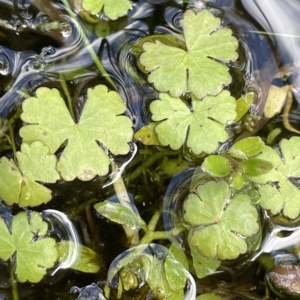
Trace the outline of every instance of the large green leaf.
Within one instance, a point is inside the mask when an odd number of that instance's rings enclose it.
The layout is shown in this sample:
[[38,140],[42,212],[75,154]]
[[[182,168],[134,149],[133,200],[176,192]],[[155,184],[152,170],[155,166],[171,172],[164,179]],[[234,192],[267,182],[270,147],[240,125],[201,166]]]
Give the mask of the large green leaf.
[[160,143],[165,146],[169,145],[173,150],[177,150],[186,142],[187,147],[191,149],[194,154],[198,154],[203,152],[210,153],[214,152],[218,147],[220,142],[224,142],[228,139],[228,135],[225,129],[225,125],[228,121],[232,121],[236,116],[235,108],[237,103],[234,98],[230,96],[229,91],[224,91],[215,97],[207,96],[201,101],[193,99],[191,108],[178,98],[174,98],[167,94],[160,94],[160,100],[153,101],[150,106],[153,121],[161,121],[155,128]]
[[149,82],[154,83],[155,88],[161,92],[169,92],[173,97],[178,97],[187,90],[193,93],[199,100],[208,94],[213,95],[220,93],[224,86],[231,82],[231,77],[228,72],[229,68],[220,62],[228,62],[237,59],[238,55],[236,51],[238,46],[238,42],[229,28],[219,28],[221,21],[219,18],[215,18],[209,10],[203,10],[198,13],[187,9],[180,24],[183,28],[186,49],[183,49],[181,40],[178,41],[178,47],[174,47],[163,43],[158,38],[154,43],[146,41],[143,45],[143,52],[140,57],[140,62],[150,74],[148,78]]
[[128,10],[132,8],[132,4],[131,1],[127,0],[118,0],[118,3],[114,0],[82,0],[82,8],[90,12],[91,14],[95,15],[103,11],[105,15],[109,18],[113,20],[117,19],[119,17],[126,15]]
[[12,205],[13,203],[17,203],[21,206],[37,206],[52,199],[51,190],[36,182],[37,181],[45,183],[53,183],[59,179],[60,177],[56,169],[56,164],[57,160],[55,155],[49,154],[49,148],[38,141],[36,141],[30,145],[26,144],[22,144],[21,148],[21,152],[17,152],[16,156],[19,164],[19,169],[15,164],[13,160],[9,160],[5,157],[2,157],[0,161],[0,196],[7,204]]
[[102,176],[107,174],[109,170],[110,160],[106,148],[114,155],[120,155],[127,154],[130,149],[128,143],[133,137],[132,123],[130,117],[119,115],[125,113],[126,107],[119,95],[113,91],[109,92],[105,85],[100,85],[88,90],[86,102],[78,124],[73,121],[63,99],[60,95],[58,90],[43,87],[38,89],[36,93],[37,97],[32,97],[25,100],[23,104],[23,112],[21,119],[29,124],[21,128],[20,134],[25,142],[29,143],[36,140],[39,140],[49,147],[52,153],[55,153],[64,142],[68,142],[60,157],[57,168],[64,180],[71,181],[76,177],[85,181],[90,180],[97,175]]
[[239,255],[247,252],[247,244],[244,237],[250,237],[258,232],[259,228],[258,222],[258,214],[256,208],[251,204],[251,200],[249,196],[245,194],[237,194],[231,199],[231,191],[228,185],[225,181],[215,182],[211,181],[197,187],[196,193],[189,195],[183,205],[184,212],[183,219],[192,226],[189,233],[189,244],[197,248],[198,252],[203,256],[213,259],[217,259],[224,260],[237,258]]
[[46,269],[53,267],[57,259],[57,255],[56,242],[53,238],[45,237],[48,227],[47,223],[43,221],[39,213],[35,212],[31,212],[28,216],[26,212],[20,212],[13,218],[10,233],[3,219],[0,217],[0,258],[6,261],[10,258],[16,263],[15,273],[18,281],[23,282],[28,281],[34,283],[41,281],[46,273]]
[[277,214],[282,211],[285,216],[289,218],[294,219],[298,217],[300,213],[300,190],[289,180],[295,178],[300,178],[300,137],[293,137],[289,140],[285,139],[281,140],[280,145],[280,152],[268,146],[265,147],[262,152],[256,158],[264,160],[269,162],[273,165],[273,169],[264,175],[253,177],[253,181],[263,185],[258,189],[261,196],[260,205],[265,209],[270,210],[272,214]]

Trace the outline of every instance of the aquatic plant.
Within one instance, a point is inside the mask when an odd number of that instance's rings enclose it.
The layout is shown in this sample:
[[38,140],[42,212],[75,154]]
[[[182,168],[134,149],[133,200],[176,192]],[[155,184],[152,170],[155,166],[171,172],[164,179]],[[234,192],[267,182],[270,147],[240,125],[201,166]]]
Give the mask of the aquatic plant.
[[[126,235],[112,238],[127,249],[109,269],[106,280],[94,289],[103,298],[131,299],[135,295],[149,299],[182,299],[189,287],[190,271],[200,283],[218,270],[223,272],[244,266],[259,249],[262,239],[263,216],[269,215],[273,223],[298,224],[300,210],[298,181],[299,175],[298,151],[300,138],[282,139],[278,145],[273,146],[279,131],[274,127],[266,139],[254,135],[263,117],[252,111],[258,96],[244,87],[235,89],[230,85],[237,73],[243,79],[236,65],[241,51],[237,34],[227,26],[207,7],[199,11],[195,8],[186,10],[180,18],[176,34],[157,34],[144,36],[129,46],[129,58],[131,82],[152,93],[143,98],[143,122],[136,122],[130,97],[124,97],[131,86],[123,88],[123,81],[112,74],[107,62],[102,59],[101,52],[109,43],[109,21],[125,15],[135,4],[127,0],[120,1],[117,6],[112,0],[72,1],[72,5],[83,20],[78,20],[67,0],[63,0],[66,11],[94,63],[93,67],[77,68],[71,72],[60,70],[48,89],[46,81],[38,84],[34,89],[18,91],[24,98],[22,109],[7,119],[0,119],[0,144],[2,156],[0,163],[0,197],[13,211],[12,221],[0,217],[0,258],[9,265],[12,281],[37,283],[43,279],[48,269],[63,266],[73,248],[78,248],[78,259],[65,267],[77,272],[100,274],[107,271],[101,252],[102,242],[98,235],[105,234],[107,223],[112,227],[121,226]],[[59,197],[60,188],[68,185],[75,186],[80,182],[84,188],[74,197],[64,192],[62,202],[65,209],[73,200],[75,204],[70,213],[82,231],[84,246],[62,238],[50,221],[46,222],[38,212],[19,212],[20,208],[38,206]],[[263,112],[269,119],[282,110],[284,99],[288,97],[286,112],[292,107],[291,86],[277,87],[271,85]],[[184,184],[170,188],[171,192],[163,200],[163,194],[172,177],[187,169],[191,170]],[[101,25],[105,30],[100,34],[102,43],[98,54],[90,42]],[[40,25],[43,30],[61,30],[65,27],[59,22]],[[204,293],[196,299],[221,299],[218,293]],[[78,180],[94,183],[97,187],[95,193]],[[292,132],[297,133],[284,115],[283,125]],[[16,284],[12,286],[13,300],[19,299]],[[38,70],[50,75],[52,65]],[[83,78],[88,74],[92,75],[86,89]],[[164,221],[167,215],[173,221],[171,225]],[[79,297],[85,297],[85,288],[77,289],[83,293]],[[0,22],[7,31],[12,27]],[[169,250],[158,244],[153,241],[169,246]],[[41,52],[39,59],[45,59]],[[79,99],[80,105],[73,104]],[[99,230],[96,223],[102,224]],[[131,23],[123,33],[130,29]]]

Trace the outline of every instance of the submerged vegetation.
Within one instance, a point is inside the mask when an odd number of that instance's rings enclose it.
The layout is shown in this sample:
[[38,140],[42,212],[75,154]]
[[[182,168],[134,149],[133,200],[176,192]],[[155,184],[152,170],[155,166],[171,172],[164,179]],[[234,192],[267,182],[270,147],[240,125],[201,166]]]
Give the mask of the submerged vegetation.
[[[248,64],[247,47],[235,26],[227,19],[224,4],[207,1],[169,1],[172,5],[143,0],[136,1],[120,0],[117,5],[113,0],[65,0],[46,3],[44,8],[32,1],[24,10],[40,17],[32,25],[24,13],[23,4],[1,4],[8,13],[15,9],[18,20],[14,24],[12,14],[0,15],[0,42],[16,31],[22,37],[23,31],[49,38],[49,45],[37,46],[30,55],[24,50],[8,50],[24,59],[21,73],[12,74],[12,67],[5,68],[4,59],[0,64],[0,71],[3,81],[0,103],[0,295],[12,299],[140,299],[167,300],[270,299],[300,297],[296,286],[287,286],[283,274],[295,274],[299,266],[297,241],[289,242],[289,233],[296,234],[300,218],[300,139],[287,114],[293,105],[292,84],[283,84],[279,87],[269,81],[267,93],[262,94],[258,82],[254,88],[244,67]],[[144,30],[139,14],[145,9],[146,18],[157,9],[173,14],[175,21],[162,30]],[[282,125],[277,126],[266,118],[276,118],[283,110]],[[273,232],[283,245],[270,248],[274,240]]]

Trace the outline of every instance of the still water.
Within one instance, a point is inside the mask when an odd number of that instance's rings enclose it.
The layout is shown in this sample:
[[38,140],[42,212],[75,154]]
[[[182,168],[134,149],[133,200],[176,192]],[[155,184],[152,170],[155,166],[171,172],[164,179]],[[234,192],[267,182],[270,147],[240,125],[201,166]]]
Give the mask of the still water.
[[[300,53],[300,28],[298,22],[300,14],[300,2],[296,0],[223,0],[202,1],[198,0],[183,1],[179,0],[133,0],[133,8],[123,17],[111,22],[103,13],[97,14],[95,22],[89,22],[79,17],[78,11],[66,6],[68,2],[32,0],[18,1],[0,0],[0,155],[13,158],[13,151],[2,142],[7,122],[15,118],[13,133],[17,151],[21,144],[19,129],[23,125],[17,113],[27,95],[33,96],[38,87],[56,88],[64,95],[67,89],[73,100],[71,105],[77,122],[86,101],[87,89],[101,83],[113,90],[117,90],[127,107],[126,113],[133,121],[134,132],[150,122],[149,102],[158,97],[153,85],[147,82],[147,76],[140,71],[135,53],[135,46],[140,39],[150,35],[183,33],[180,21],[184,12],[189,9],[200,10],[207,7],[222,20],[222,26],[230,27],[239,42],[239,59],[232,64],[232,83],[227,87],[235,98],[250,91],[255,93],[255,103],[251,108],[251,114],[261,118],[254,125],[254,132],[236,133],[230,143],[243,137],[257,134],[266,140],[269,130],[268,126],[281,128],[281,133],[276,138],[276,142],[285,137],[296,135],[282,125],[283,116],[280,112],[270,120],[262,115],[271,84],[292,86],[294,99],[289,115],[290,126],[300,131],[299,121],[300,85],[299,77]],[[64,263],[59,263],[49,271],[40,283],[18,283],[18,299],[104,299],[103,291],[112,260],[128,248],[123,228],[97,214],[93,207],[95,203],[109,199],[116,202],[114,185],[122,175],[130,207],[147,222],[156,211],[175,209],[167,200],[173,194],[187,195],[186,188],[190,183],[193,171],[202,161],[202,157],[189,156],[184,149],[180,153],[154,146],[144,146],[138,142],[132,142],[130,154],[123,156],[110,156],[116,167],[109,175],[86,182],[78,180],[67,182],[61,180],[54,184],[46,184],[52,191],[52,201],[33,209],[42,213],[43,218],[50,226],[49,235],[57,240],[68,240],[76,244],[81,243],[99,253],[101,268],[97,273],[84,273],[70,269],[79,251],[75,246]],[[215,293],[223,299],[278,299],[269,286],[265,277],[268,261],[274,257],[295,263],[294,270],[283,269],[279,280],[298,280],[297,254],[300,238],[299,222],[295,222],[292,227],[273,224],[265,212],[261,212],[263,244],[257,251],[233,265],[225,264],[213,275],[200,280],[196,278],[197,294]],[[10,262],[0,261],[0,299],[17,299],[11,295]],[[1,216],[7,224],[11,224],[12,216],[24,210],[17,205],[9,206],[0,201]],[[169,299],[147,293],[143,287],[133,295],[125,296],[121,299]],[[175,226],[168,214],[158,217],[157,230],[162,232]],[[166,171],[162,165],[179,161],[179,156],[183,167],[172,173]],[[161,238],[155,241],[166,247],[170,245],[169,240]],[[104,68],[106,75],[100,73],[95,56]],[[300,288],[295,287],[292,291],[300,296]],[[117,299],[116,293],[112,292],[110,299]],[[61,155],[62,148],[56,154]]]

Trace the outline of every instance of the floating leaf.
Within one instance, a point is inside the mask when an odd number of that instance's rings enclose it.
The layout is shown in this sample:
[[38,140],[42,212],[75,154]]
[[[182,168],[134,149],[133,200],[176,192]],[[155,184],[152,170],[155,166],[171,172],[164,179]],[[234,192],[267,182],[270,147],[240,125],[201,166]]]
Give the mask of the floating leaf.
[[258,222],[258,214],[256,208],[251,203],[251,199],[245,194],[237,194],[228,202],[231,196],[231,191],[227,183],[223,181],[216,182],[211,181],[199,186],[195,194],[189,194],[183,205],[184,214],[183,217],[185,221],[191,224],[192,228],[190,229],[188,242],[192,246],[197,247],[198,252],[203,256],[213,259],[217,259],[224,260],[237,258],[239,255],[247,252],[247,243],[243,237],[249,237],[257,233],[259,229]]
[[202,169],[205,173],[206,172],[215,177],[222,177],[226,176],[231,172],[231,168],[230,163],[228,159],[219,155],[211,155],[206,157],[202,165]]
[[274,85],[271,85],[269,91],[264,108],[264,111],[265,117],[270,118],[272,117],[281,111],[285,100],[286,100],[287,92],[290,87],[291,86],[286,85],[281,87],[278,87]]
[[[97,273],[103,265],[103,262],[101,257],[93,250],[83,245],[80,245],[81,252],[79,257],[77,257],[76,262],[71,266],[69,267],[75,270],[87,273]],[[70,249],[74,248],[74,246],[73,242],[67,241],[62,241],[58,243],[57,242],[58,258],[59,262],[64,262],[68,256]]]
[[224,91],[215,97],[207,96],[201,101],[193,99],[192,104],[192,108],[190,108],[178,98],[174,98],[167,94],[160,94],[161,100],[156,100],[151,103],[150,107],[153,121],[161,121],[155,128],[160,143],[165,146],[169,145],[173,150],[177,150],[186,142],[187,147],[191,149],[194,154],[199,154],[203,152],[210,153],[214,152],[218,147],[220,142],[224,142],[228,139],[228,135],[225,129],[225,124],[229,121],[234,119],[236,115],[235,109],[236,105],[235,99],[231,97],[228,91]]
[[[20,133],[24,141],[29,143],[36,140],[39,140],[49,147],[52,153],[55,153],[66,140],[67,144],[61,155],[57,165],[57,169],[61,174],[62,178],[67,181],[71,181],[77,177],[85,181],[93,179],[97,175],[102,176],[107,174],[109,169],[110,160],[106,152],[106,147],[112,154],[119,155],[123,155],[128,153],[130,149],[128,143],[132,138],[133,133],[132,128],[132,122],[129,117],[119,115],[125,112],[126,107],[119,95],[115,91],[108,92],[107,87],[103,85],[98,85],[92,89],[88,89],[86,102],[78,124],[73,121],[63,99],[60,95],[58,90],[54,89],[49,89],[44,87],[37,89],[36,93],[37,97],[32,97],[25,100],[23,104],[23,112],[21,116],[22,120],[30,124],[21,128]],[[101,147],[97,144],[101,143]]]
[[26,144],[21,144],[21,152],[17,152],[16,156],[19,164],[19,169],[15,164],[13,160],[9,160],[5,157],[2,157],[0,161],[0,196],[7,204],[12,205],[13,203],[17,203],[21,206],[37,206],[52,199],[51,192],[52,191],[35,181],[53,183],[59,179],[60,177],[56,169],[56,164],[57,160],[55,155],[49,155],[49,148],[38,141],[36,141],[30,145]]
[[235,120],[236,122],[240,120],[248,111],[252,104],[254,100],[254,93],[247,93],[239,98],[237,101],[237,105],[236,109],[237,115]]
[[130,209],[118,203],[114,203],[106,200],[105,201],[98,203],[94,205],[95,208],[98,213],[112,221],[121,225],[126,226],[133,228],[140,228],[142,223],[144,223],[140,216],[135,213]]
[[181,263],[186,270],[190,269],[189,268],[189,265],[187,257],[184,251],[181,247],[179,243],[175,240],[176,241],[173,241],[169,249],[169,250],[173,255],[176,260]]
[[241,162],[240,165],[243,168],[245,175],[250,176],[260,176],[260,175],[268,173],[273,167],[272,163],[268,161],[256,158],[252,158]]
[[28,281],[34,283],[40,282],[46,273],[46,269],[53,267],[57,259],[56,241],[52,238],[45,237],[48,227],[47,223],[43,221],[39,213],[35,212],[31,212],[28,216],[26,212],[20,212],[13,218],[10,233],[3,219],[0,217],[0,258],[5,261],[9,259],[9,258],[16,263],[15,273],[19,282],[24,282]]
[[229,150],[230,155],[235,158],[244,159],[252,157],[260,153],[263,149],[265,145],[263,141],[260,137],[255,136],[253,137],[249,137],[241,140],[235,143]]
[[185,287],[187,279],[187,274],[186,276],[185,270],[181,263],[180,263],[170,256],[168,256],[165,261],[164,263],[166,278],[172,290],[177,290]]
[[300,190],[289,180],[294,178],[299,179],[300,177],[300,150],[299,146],[300,142],[300,137],[292,137],[290,140],[284,139],[279,143],[281,153],[268,146],[265,147],[261,154],[256,157],[268,162],[273,165],[273,169],[269,172],[261,176],[253,177],[253,181],[263,185],[258,189],[261,196],[260,205],[265,209],[270,210],[273,215],[277,214],[282,211],[284,216],[293,219],[297,218],[300,213]]
[[190,245],[191,254],[193,259],[193,264],[197,277],[201,279],[212,274],[218,269],[221,264],[221,261],[217,259],[213,259],[206,257],[202,255],[197,251],[197,247]]
[[180,41],[177,47],[172,47],[161,42],[158,38],[154,43],[146,41],[143,45],[143,52],[140,57],[140,62],[150,74],[148,77],[149,82],[154,83],[155,88],[161,92],[169,92],[174,97],[178,97],[187,90],[193,93],[199,100],[208,94],[212,95],[216,95],[220,93],[224,86],[230,83],[232,79],[228,71],[230,69],[220,62],[228,62],[237,59],[238,55],[236,51],[238,46],[238,42],[229,28],[219,28],[221,21],[219,18],[215,18],[209,10],[204,9],[196,14],[193,10],[187,10],[184,14],[181,24],[184,33],[185,47],[183,48]]
[[117,19],[119,17],[123,16],[127,14],[128,10],[132,8],[132,4],[131,1],[127,0],[118,0],[118,3],[116,4],[115,0],[82,0],[82,8],[88,11],[92,14],[95,15],[103,11],[104,14],[109,18],[113,20]]

